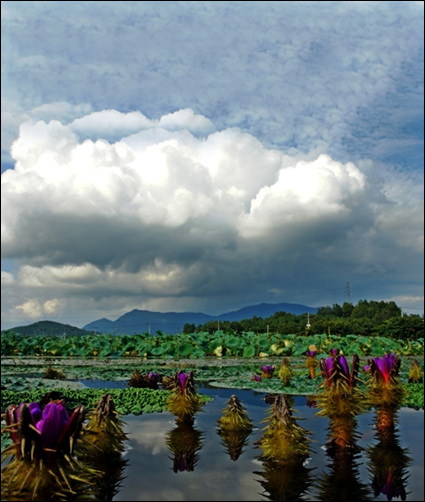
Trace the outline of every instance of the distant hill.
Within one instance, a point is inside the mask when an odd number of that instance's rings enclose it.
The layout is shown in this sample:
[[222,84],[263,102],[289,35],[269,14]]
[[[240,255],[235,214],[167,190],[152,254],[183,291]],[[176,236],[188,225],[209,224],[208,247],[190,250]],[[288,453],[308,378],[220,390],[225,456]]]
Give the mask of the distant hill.
[[148,332],[154,334],[158,331],[168,334],[174,334],[182,332],[185,324],[202,325],[210,321],[240,321],[245,319],[249,319],[255,316],[265,318],[282,311],[293,314],[298,315],[305,313],[309,313],[313,314],[317,312],[317,308],[310,307],[298,304],[284,303],[272,304],[263,303],[256,305],[242,308],[236,311],[229,312],[214,316],[201,313],[185,312],[181,313],[171,312],[155,312],[135,309],[125,314],[114,321],[103,318],[92,322],[84,326],[83,329],[93,332],[116,334],[128,334]]
[[12,328],[5,331],[12,331],[20,334],[26,336],[44,335],[65,336],[71,336],[76,335],[80,336],[89,334],[90,332],[84,329],[81,329],[73,326],[52,321],[44,320],[46,321],[41,321],[25,326],[20,326]]

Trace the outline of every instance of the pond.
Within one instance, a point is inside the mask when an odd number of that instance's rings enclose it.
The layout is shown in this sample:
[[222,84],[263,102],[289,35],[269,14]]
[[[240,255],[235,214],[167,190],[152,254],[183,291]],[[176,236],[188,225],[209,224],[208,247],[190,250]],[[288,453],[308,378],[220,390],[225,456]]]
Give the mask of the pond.
[[[270,406],[265,400],[266,394],[248,390],[201,387],[197,391],[214,397],[196,414],[194,425],[183,428],[177,426],[175,419],[169,412],[122,416],[128,438],[124,457],[127,463],[122,472],[123,479],[113,501],[153,501],[180,500],[207,501],[304,500],[309,501],[332,500],[374,500],[378,501],[393,500],[424,501],[424,411],[401,407],[396,413],[395,427],[391,436],[384,442],[379,438],[375,427],[376,413],[372,410],[356,418],[355,447],[342,458],[334,459],[325,446],[329,439],[329,418],[317,416],[317,409],[308,405],[307,396],[290,396],[290,402],[299,425],[311,433],[311,456],[302,466],[281,468],[261,459],[261,451],[255,443],[259,440],[266,424],[262,423]],[[226,445],[217,431],[217,422],[231,394],[237,394],[254,425],[254,429],[242,445]]]

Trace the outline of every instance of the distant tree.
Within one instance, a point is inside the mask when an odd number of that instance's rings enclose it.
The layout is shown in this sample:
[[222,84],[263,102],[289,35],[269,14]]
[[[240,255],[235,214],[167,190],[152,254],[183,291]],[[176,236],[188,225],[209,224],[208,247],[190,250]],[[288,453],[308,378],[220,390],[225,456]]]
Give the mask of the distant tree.
[[346,302],[344,302],[342,306],[341,313],[342,317],[346,317],[344,318],[350,317],[354,308],[353,304]]
[[416,339],[424,337],[424,319],[417,315],[409,315],[411,316],[398,317],[394,317],[382,323],[373,330],[375,334],[379,334],[381,336],[407,340],[408,339],[416,340]]
[[191,324],[188,323],[184,324],[183,331],[184,334],[190,334],[195,333],[196,329],[196,328],[195,324]]

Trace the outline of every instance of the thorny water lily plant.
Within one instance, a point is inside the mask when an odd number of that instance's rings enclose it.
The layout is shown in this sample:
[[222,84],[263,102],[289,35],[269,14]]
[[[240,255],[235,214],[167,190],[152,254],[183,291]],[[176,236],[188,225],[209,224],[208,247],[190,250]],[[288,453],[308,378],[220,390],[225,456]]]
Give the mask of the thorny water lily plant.
[[195,388],[193,372],[188,372],[187,374],[181,370],[175,374],[173,384],[172,393],[167,400],[167,408],[172,414],[176,416],[177,421],[184,422],[193,423],[194,416],[201,408],[201,402]]
[[345,415],[355,416],[359,414],[364,410],[366,405],[365,394],[358,386],[359,358],[357,354],[353,355],[351,366],[351,371],[344,355],[337,355],[332,351],[330,357],[321,359],[320,363],[320,367],[323,379],[322,390],[318,397],[318,405],[321,409],[318,414],[331,417]]
[[243,447],[247,444],[247,438],[250,434],[253,428],[253,424],[249,417],[245,407],[237,396],[233,394],[229,399],[221,417],[218,421],[218,433],[220,436],[228,454],[233,461],[237,460],[243,451]]
[[84,441],[77,450],[78,457],[84,459],[88,465],[95,466],[103,471],[103,476],[96,478],[96,491],[98,495],[97,500],[110,501],[117,494],[122,480],[123,480],[122,473],[126,463],[123,457],[124,447],[124,442],[128,439],[124,431],[124,424],[116,410],[114,401],[110,393],[105,393],[98,402],[94,410],[87,414],[88,421],[84,431]]
[[309,374],[308,375],[309,379],[314,379],[316,376],[316,369],[319,364],[316,358],[316,354],[317,352],[315,348],[314,348],[307,350],[305,354],[306,358],[305,365],[308,369]]
[[310,432],[299,426],[293,415],[289,402],[284,394],[281,394],[271,398],[272,405],[268,411],[268,417],[263,421],[267,423],[262,436],[257,443],[260,447],[263,453],[263,459],[270,460],[282,461],[288,464],[299,463],[300,459],[304,460],[309,456]]
[[274,374],[275,368],[273,365],[263,365],[261,369],[262,369],[262,377],[265,378],[272,378],[273,374]]
[[284,358],[280,367],[278,373],[279,378],[283,381],[283,385],[288,385],[290,382],[293,376],[294,375],[288,359]]
[[390,406],[400,404],[404,393],[402,385],[399,376],[401,360],[395,353],[390,354],[385,354],[381,357],[376,357],[370,360],[368,365],[364,368],[366,372],[370,374],[370,398],[374,406]]
[[8,462],[2,470],[2,500],[67,500],[82,490],[86,492],[89,500],[93,494],[91,489],[94,478],[102,473],[85,465],[76,459],[74,452],[74,447],[81,431],[85,413],[84,406],[77,406],[70,417],[63,401],[56,398],[48,403],[41,409],[40,404],[35,402],[27,404],[11,405],[7,408],[5,416],[6,422],[6,428],[10,433],[13,443],[2,452],[2,464],[7,458]]

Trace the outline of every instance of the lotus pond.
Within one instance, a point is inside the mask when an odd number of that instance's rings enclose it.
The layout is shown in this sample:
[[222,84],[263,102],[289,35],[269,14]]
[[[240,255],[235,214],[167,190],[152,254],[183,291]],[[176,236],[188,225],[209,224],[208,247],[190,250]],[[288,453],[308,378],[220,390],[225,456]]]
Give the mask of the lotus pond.
[[[391,425],[384,437],[380,432],[378,407],[370,406],[344,425],[349,434],[350,447],[341,455],[332,446],[332,436],[335,432],[332,417],[320,416],[316,401],[322,380],[319,370],[314,378],[309,378],[305,357],[288,357],[293,375],[285,385],[277,374],[283,357],[252,358],[248,361],[240,358],[171,359],[34,357],[2,358],[2,414],[10,403],[39,401],[47,391],[56,390],[62,394],[70,408],[82,404],[90,410],[106,392],[112,396],[127,438],[124,442],[123,462],[116,466],[119,472],[110,478],[114,485],[105,497],[96,500],[303,500],[383,500],[424,500],[423,422],[424,390],[423,383],[408,383],[408,371],[413,357],[403,357],[400,369],[400,379],[403,385],[403,400],[393,413]],[[284,463],[274,462],[265,457],[260,445],[273,404],[273,395],[286,395],[294,419],[309,435],[308,455],[302,462]],[[193,372],[197,391],[201,398],[201,409],[195,414],[193,423],[180,424],[166,406],[170,390],[128,387],[129,381],[137,370],[142,374],[157,373],[167,378],[179,372]],[[227,436],[220,434],[217,424],[232,395],[238,396],[253,424],[252,430],[244,435]],[[276,371],[272,378],[264,377],[262,371],[264,364],[275,366]],[[8,434],[2,433],[2,450],[10,441]],[[361,357],[361,366],[368,364],[368,357]],[[423,372],[423,359],[420,363]]]

